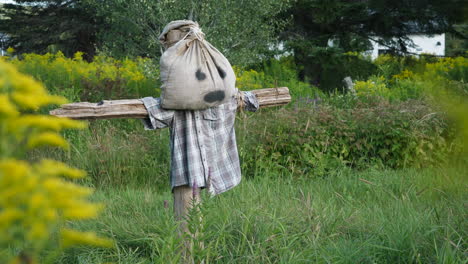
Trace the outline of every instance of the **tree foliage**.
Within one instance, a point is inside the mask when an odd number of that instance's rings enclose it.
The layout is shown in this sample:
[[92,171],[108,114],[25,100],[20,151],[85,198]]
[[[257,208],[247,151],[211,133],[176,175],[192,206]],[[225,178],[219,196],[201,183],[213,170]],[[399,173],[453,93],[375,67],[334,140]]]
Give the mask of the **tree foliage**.
[[[460,32],[453,29],[454,25],[463,21],[468,10],[466,1],[458,0],[397,0],[393,1],[381,0],[299,0],[285,13],[286,17],[292,14],[293,18],[291,25],[283,34],[283,38],[287,43],[289,48],[293,51],[298,64],[303,65],[302,78],[308,78],[316,84],[322,84],[325,80],[325,89],[338,89],[345,72],[335,72],[336,67],[343,64],[343,58],[340,54],[351,51],[364,51],[370,48],[370,40],[376,40],[382,44],[387,46],[397,53],[406,53],[408,45],[412,45],[407,36],[412,33],[436,34],[449,32],[461,36]],[[332,49],[328,47],[329,40],[333,40],[335,45]],[[324,79],[324,75],[331,75],[335,80]]]
[[99,27],[99,20],[90,9],[79,0],[53,0],[45,1],[17,0],[15,4],[4,4],[0,11],[0,17],[2,17],[2,23],[0,23],[0,32],[8,34],[7,45],[15,48],[18,53],[31,52],[40,53],[62,51],[65,55],[70,56],[78,51],[84,52],[87,60],[91,59],[95,55],[96,34]]
[[278,29],[285,25],[285,19],[277,19],[276,15],[285,10],[290,4],[290,0],[269,0],[247,1],[221,0],[181,0],[177,1],[119,0],[105,0],[101,1],[88,1],[89,5],[96,9],[99,16],[105,17],[106,28],[101,31],[102,50],[117,57],[135,55],[155,57],[160,55],[160,48],[158,37],[164,26],[172,20],[190,19],[198,22],[206,35],[206,39],[221,51],[232,62],[236,64],[247,64],[255,61],[277,41]]

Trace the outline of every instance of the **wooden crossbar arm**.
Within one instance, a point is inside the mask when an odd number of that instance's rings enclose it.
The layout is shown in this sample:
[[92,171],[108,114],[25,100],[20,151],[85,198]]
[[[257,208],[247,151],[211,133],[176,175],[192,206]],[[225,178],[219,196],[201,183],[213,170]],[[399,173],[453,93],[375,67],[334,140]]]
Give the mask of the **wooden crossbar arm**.
[[[50,111],[50,115],[75,119],[99,119],[122,118],[144,118],[148,116],[148,112],[141,101],[137,99],[125,99],[123,100],[105,100],[98,103],[82,102],[66,104],[62,105],[61,107]],[[249,91],[256,95],[260,108],[275,106],[279,106],[287,104],[291,101],[291,96],[287,87],[281,87],[277,88],[268,88]]]

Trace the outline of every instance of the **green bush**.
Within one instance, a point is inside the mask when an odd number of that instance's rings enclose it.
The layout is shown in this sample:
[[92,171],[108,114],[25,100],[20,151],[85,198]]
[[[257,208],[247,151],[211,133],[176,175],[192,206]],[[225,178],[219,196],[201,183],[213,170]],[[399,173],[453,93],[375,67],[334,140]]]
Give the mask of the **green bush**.
[[141,97],[159,94],[159,86],[158,84],[159,72],[158,66],[152,61],[148,59],[138,58],[134,60],[127,59],[121,60],[117,60],[110,57],[100,56],[96,56],[93,62],[89,63],[83,60],[81,52],[76,53],[73,59],[66,58],[61,52],[54,54],[48,53],[44,55],[32,54],[23,54],[21,59],[12,59],[11,62],[16,65],[21,72],[31,75],[36,79],[42,82],[51,93],[62,95],[73,101],[100,101],[104,99],[115,99],[124,98]]
[[[368,80],[364,81],[356,81],[354,87],[357,96],[364,100],[367,97],[379,96],[392,101],[404,101],[412,99],[421,99],[425,97],[424,94],[425,85],[422,81],[414,79],[407,77],[402,77],[400,73],[400,75],[394,75],[394,78],[390,81],[386,80],[383,76],[371,76]],[[407,71],[403,71],[403,73],[408,72],[405,76],[412,72]]]
[[293,98],[298,98],[305,97],[310,98],[323,97],[324,93],[316,87],[311,85],[308,83],[300,81],[298,75],[298,68],[295,64],[292,57],[284,57],[280,59],[272,59],[250,68],[242,69],[235,67],[237,78],[236,86],[242,90],[251,90],[263,88],[284,87],[288,87]]
[[[279,110],[279,111],[263,111],[255,117],[256,122],[248,122],[247,131],[242,131],[241,138],[247,140],[240,144],[243,154],[243,160],[247,162],[245,169],[253,174],[262,167],[257,164],[265,164],[265,161],[272,161],[263,166],[270,170],[276,168],[285,173],[292,173],[296,175],[324,175],[330,170],[342,166],[361,168],[377,166],[390,168],[419,167],[438,165],[444,162],[448,153],[453,150],[452,141],[452,132],[443,114],[436,111],[421,101],[412,100],[407,102],[391,103],[378,97],[369,98],[365,101],[357,101],[355,107],[350,109],[336,107],[328,105],[322,105]],[[254,153],[251,157],[246,153]],[[244,132],[252,136],[247,137]]]
[[[367,81],[356,81],[356,94],[335,92],[325,95],[316,87],[298,80],[298,67],[290,57],[269,61],[250,69],[235,68],[238,87],[243,90],[282,86],[289,87],[294,100],[286,108],[264,109],[254,114],[240,114],[236,125],[239,150],[244,174],[255,177],[272,170],[281,175],[327,175],[341,167],[362,168],[378,166],[394,168],[436,165],[445,161],[449,151],[455,151],[464,143],[455,144],[452,123],[438,110],[433,109],[426,104],[424,92],[428,86],[435,90],[441,87],[466,91],[466,59],[448,59],[429,64],[421,74],[412,68],[403,68],[405,64],[419,65],[414,58],[403,63],[401,58],[385,57],[398,69],[388,73],[389,79],[384,76],[371,76]],[[65,135],[73,144],[72,153],[57,154],[58,158],[69,159],[71,164],[84,168],[88,171],[93,184],[119,186],[138,185],[142,183],[159,186],[165,182],[169,168],[168,131],[145,132],[138,120],[92,121],[89,130]],[[49,89],[74,94],[70,99],[78,100],[84,96],[81,84],[83,75],[93,80],[94,101],[101,100],[105,94],[99,95],[100,87],[106,87],[106,81],[123,69],[128,69],[127,76],[131,73],[141,73],[144,78],[128,86],[122,85],[120,95],[127,98],[148,95],[157,96],[157,66],[126,62],[125,67],[111,58],[100,57],[91,65],[75,57],[74,61],[46,54],[50,58],[34,57],[16,62],[25,71],[33,72],[37,79],[48,80]],[[133,87],[146,87],[143,93],[136,93]],[[358,54],[347,54],[349,58],[358,59]]]
[[336,90],[343,92],[343,79],[349,75],[354,80],[366,80],[370,75],[375,74],[377,69],[369,57],[364,56],[356,52],[343,53],[343,50],[336,48],[326,47],[328,48],[316,47],[309,47],[310,52],[302,56],[296,55],[297,60],[300,65],[298,68],[301,74],[301,78],[308,82],[310,82],[319,87],[323,92],[330,93]]
[[373,62],[377,68],[376,75],[382,76],[388,80],[392,80],[393,76],[401,73],[406,70],[418,73],[421,73],[425,71],[427,63],[433,63],[439,60],[437,57],[431,56],[425,56],[423,55],[419,57],[411,56],[403,56],[385,55],[381,55]]

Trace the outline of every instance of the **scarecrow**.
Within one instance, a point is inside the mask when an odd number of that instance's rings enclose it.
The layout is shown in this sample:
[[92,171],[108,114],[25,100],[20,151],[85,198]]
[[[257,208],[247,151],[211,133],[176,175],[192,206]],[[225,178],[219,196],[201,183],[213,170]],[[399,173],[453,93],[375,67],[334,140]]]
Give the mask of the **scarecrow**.
[[[179,224],[180,237],[196,237],[198,233],[188,234],[187,217],[190,211],[201,203],[200,192],[203,188],[213,196],[231,189],[240,183],[241,173],[234,126],[236,110],[254,111],[263,107],[284,105],[292,101],[287,87],[261,89],[250,91],[238,91],[235,86],[235,75],[229,61],[215,48],[205,40],[205,36],[195,21],[179,20],[169,23],[158,38],[165,49],[160,60],[160,77],[162,82],[160,98],[147,97],[140,99],[112,100],[95,103],[82,102],[63,105],[59,108],[51,111],[50,115],[80,119],[117,118],[141,118],[147,130],[170,128],[171,169],[170,180],[174,201],[174,215]],[[191,255],[193,246],[190,239],[185,239],[182,254],[184,262],[193,262]]]
[[171,161],[170,180],[174,201],[174,211],[175,217],[180,223],[180,233],[188,232],[186,219],[188,213],[193,206],[200,202],[200,189],[206,189],[212,195],[220,194],[238,185],[241,179],[241,173],[234,126],[236,111],[240,103],[247,110],[256,111],[259,105],[255,96],[251,92],[244,93],[241,98],[235,86],[235,77],[233,69],[227,59],[215,48],[206,41],[197,23],[186,20],[180,20],[169,23],[158,38],[165,49],[160,61],[160,68],[162,85],[161,90],[161,98],[146,97],[142,99],[149,115],[145,122],[145,129],[159,129],[169,127],[170,131],[170,139]]

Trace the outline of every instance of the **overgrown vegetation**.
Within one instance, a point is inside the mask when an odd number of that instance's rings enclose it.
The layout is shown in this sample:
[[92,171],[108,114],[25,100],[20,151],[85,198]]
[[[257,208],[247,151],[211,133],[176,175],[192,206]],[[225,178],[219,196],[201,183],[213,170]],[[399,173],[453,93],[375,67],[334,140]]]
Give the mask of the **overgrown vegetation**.
[[[237,85],[243,90],[280,86],[289,86],[294,101],[286,107],[262,110],[257,113],[238,113],[236,131],[244,181],[240,187],[213,199],[207,197],[203,205],[205,228],[202,238],[206,249],[197,251],[195,258],[214,263],[283,263],[396,263],[461,263],[466,251],[466,225],[464,221],[466,194],[462,176],[466,174],[467,128],[465,119],[468,62],[466,58],[441,59],[382,56],[372,64],[373,72],[369,77],[354,81],[354,89],[325,93],[298,78],[299,70],[292,59],[287,57],[251,67],[236,67]],[[85,248],[69,250],[59,258],[58,263],[91,263],[112,261],[119,263],[177,263],[179,242],[172,217],[168,188],[169,152],[169,130],[145,131],[140,120],[93,120],[84,131],[66,131],[63,135],[72,143],[68,151],[51,150],[30,152],[30,159],[53,157],[85,170],[90,176],[81,183],[99,188],[95,199],[109,204],[104,215],[95,221],[77,222],[72,225],[79,230],[100,230],[101,234],[114,237],[118,245],[117,251]],[[158,95],[157,82],[158,68],[149,60],[117,60],[103,56],[87,64],[77,54],[74,59],[68,59],[59,54],[42,56],[31,54],[11,61],[23,71],[46,83],[50,90],[74,100],[87,99],[92,101]]]
[[101,205],[88,201],[93,189],[77,185],[72,181],[86,176],[85,172],[68,166],[64,163],[50,159],[28,160],[28,151],[48,147],[69,148],[69,144],[60,134],[62,130],[73,128],[84,128],[85,124],[76,121],[32,113],[36,110],[50,104],[61,104],[66,102],[66,98],[50,95],[42,85],[28,76],[21,74],[11,65],[0,59],[0,234],[0,263],[51,263],[67,248],[77,245],[88,245],[112,247],[113,241],[99,237],[93,232],[82,232],[69,228],[67,222],[95,218],[101,209]]
[[[409,169],[397,171],[374,170],[358,172],[336,168],[326,177],[315,179],[295,179],[280,177],[275,171],[264,171],[261,176],[253,180],[245,180],[234,190],[215,198],[204,197],[203,211],[204,217],[204,229],[199,239],[205,242],[205,250],[196,251],[195,262],[217,263],[463,263],[465,258],[467,229],[464,215],[466,211],[462,203],[466,198],[463,175],[467,174],[467,170],[423,170]],[[77,228],[102,230],[102,234],[113,234],[118,242],[118,250],[104,250],[84,248],[68,251],[58,263],[77,264],[111,262],[122,263],[178,263],[179,256],[176,254],[179,242],[170,204],[172,199],[170,191],[155,191],[152,186],[128,188],[121,190],[110,188],[101,191],[95,196],[96,200],[108,204],[107,210],[99,220],[73,225]],[[271,162],[263,160],[264,166],[271,166]]]
[[76,53],[73,58],[67,58],[60,52],[54,54],[48,53],[44,55],[32,54],[23,54],[20,59],[14,59],[10,61],[17,66],[19,70],[32,76],[43,83],[53,94],[60,94],[72,101],[98,101],[111,98],[115,99],[120,98],[141,97],[159,94],[158,82],[159,74],[159,70],[152,60],[140,58],[133,60],[128,59],[118,60],[110,57],[102,56],[94,57],[93,62],[87,62],[83,60],[83,52]]
[[[457,135],[457,128],[449,119],[445,111],[432,103],[431,94],[436,83],[441,83],[445,89],[461,95],[466,94],[466,85],[464,81],[468,75],[468,60],[464,58],[448,59],[393,57],[387,55],[381,57],[372,64],[378,70],[365,81],[355,81],[352,90],[342,93],[325,94],[315,87],[298,80],[298,70],[291,57],[268,61],[251,69],[236,67],[237,85],[242,91],[267,87],[288,86],[293,96],[293,101],[287,108],[271,110],[266,109],[254,114],[242,113],[237,124],[238,138],[245,175],[253,176],[264,173],[256,164],[263,164],[263,159],[274,162],[264,170],[277,169],[279,174],[302,175],[326,175],[329,169],[338,166],[362,169],[373,167],[394,168],[441,166],[454,154],[463,151]],[[109,121],[91,121],[89,132],[72,133],[69,138],[74,142],[78,142],[73,159],[89,171],[95,184],[108,183],[115,185],[125,185],[153,179],[143,175],[165,175],[168,169],[167,148],[167,131],[143,132],[139,120],[113,120]],[[99,100],[151,96],[158,96],[157,82],[158,70],[151,61],[142,59],[121,61],[99,56],[92,64],[82,60],[79,53],[72,59],[66,59],[60,54],[42,56],[28,53],[23,60],[11,60],[23,71],[31,74],[49,86],[52,91],[67,96],[72,100]],[[125,175],[136,175],[127,179]]]
[[[201,207],[203,214],[203,230],[197,238],[205,244],[205,248],[195,248],[195,263],[466,263],[468,249],[466,219],[468,156],[468,78],[466,0],[373,0],[359,1],[337,0],[262,0],[256,1],[196,0],[161,1],[121,0],[19,0],[0,6],[0,45],[7,57],[0,60],[0,262],[11,264],[42,263],[179,263],[180,242],[170,203],[169,180],[169,130],[145,131],[140,120],[92,120],[80,131],[63,129],[82,126],[77,123],[44,115],[65,97],[71,101],[92,101],[159,96],[159,72],[157,59],[162,51],[158,43],[159,32],[170,20],[187,19],[198,21],[207,39],[235,65],[238,89],[244,90],[288,86],[294,101],[287,106],[250,113],[241,111],[237,116],[236,131],[244,181],[238,187],[215,198],[205,197]],[[411,43],[407,35],[415,32],[427,34],[447,33],[445,54],[458,58],[380,56],[375,62],[363,55],[374,38],[394,54],[406,54]],[[88,247],[68,248],[74,244],[110,246],[112,242],[97,235],[115,238],[117,247],[106,249]],[[108,206],[97,219],[81,221],[96,216],[102,202]],[[23,73],[33,76],[36,81],[19,73],[4,60],[15,65]],[[188,226],[194,226],[199,217],[191,215]],[[343,83],[343,77],[352,77],[352,86]],[[84,173],[65,164],[85,170],[90,177],[82,178]],[[52,96],[36,80],[43,83]]]

